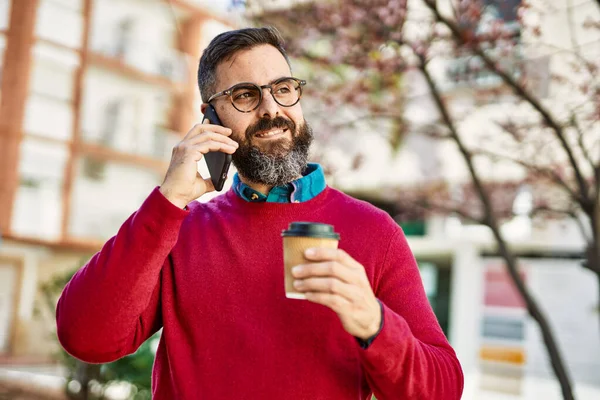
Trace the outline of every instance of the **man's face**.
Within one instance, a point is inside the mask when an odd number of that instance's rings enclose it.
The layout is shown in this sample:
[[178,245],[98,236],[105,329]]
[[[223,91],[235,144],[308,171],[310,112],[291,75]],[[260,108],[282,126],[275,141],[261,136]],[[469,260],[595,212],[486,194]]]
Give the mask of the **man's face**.
[[[287,183],[300,175],[305,166],[312,135],[309,126],[305,123],[300,102],[290,107],[281,106],[274,100],[269,90],[265,88],[262,93],[262,101],[256,109],[247,113],[240,112],[234,108],[228,96],[221,96],[211,102],[223,124],[233,130],[231,137],[239,143],[240,147],[233,156],[233,161],[241,175],[253,182],[275,186]],[[269,84],[280,78],[291,76],[291,71],[285,59],[277,49],[269,45],[263,45],[236,53],[233,58],[220,64],[217,68],[216,93],[243,82],[251,82],[260,86]]]

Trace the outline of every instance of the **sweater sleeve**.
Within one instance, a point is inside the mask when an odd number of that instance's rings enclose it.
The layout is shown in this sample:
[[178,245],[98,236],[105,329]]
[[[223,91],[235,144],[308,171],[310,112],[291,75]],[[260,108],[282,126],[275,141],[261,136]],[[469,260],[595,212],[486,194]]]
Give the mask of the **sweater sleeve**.
[[121,227],[116,235],[75,274],[64,289],[58,302],[56,314],[58,338],[65,350],[81,360],[92,363],[110,362],[132,353],[149,337],[163,326],[160,310],[160,276],[163,265],[170,263],[169,254],[177,242],[181,224],[189,212],[178,208],[171,203],[156,188],[139,208]]
[[461,367],[454,351],[449,344],[441,329],[425,294],[417,265],[403,233],[400,229],[390,243],[381,272],[375,287],[375,293],[383,306],[383,328],[367,349],[360,349],[361,359],[368,382],[378,400],[405,399],[422,399],[457,400],[461,397],[464,381]]

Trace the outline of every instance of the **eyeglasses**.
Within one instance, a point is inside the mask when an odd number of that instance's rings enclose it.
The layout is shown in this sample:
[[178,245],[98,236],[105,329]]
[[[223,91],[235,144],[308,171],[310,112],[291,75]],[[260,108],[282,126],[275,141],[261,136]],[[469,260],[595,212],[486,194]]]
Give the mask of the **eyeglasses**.
[[254,110],[259,107],[263,99],[263,90],[268,88],[276,103],[284,107],[291,107],[298,103],[302,94],[302,88],[307,81],[291,77],[285,77],[277,80],[271,84],[259,86],[253,83],[246,82],[237,84],[228,89],[213,95],[208,99],[207,103],[221,96],[229,96],[231,103],[236,110],[246,113]]

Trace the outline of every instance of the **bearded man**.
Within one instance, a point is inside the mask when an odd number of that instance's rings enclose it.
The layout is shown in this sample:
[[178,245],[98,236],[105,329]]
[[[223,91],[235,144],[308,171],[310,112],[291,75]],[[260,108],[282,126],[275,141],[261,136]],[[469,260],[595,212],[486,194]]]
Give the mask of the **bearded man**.
[[[327,186],[321,166],[307,162],[312,133],[303,116],[300,100],[305,81],[294,77],[278,30],[268,27],[230,31],[215,37],[201,57],[198,76],[203,112],[212,105],[223,126],[206,123],[195,125],[173,150],[171,163],[162,185],[154,190],[111,240],[70,280],[59,301],[57,311],[58,338],[71,355],[91,363],[110,362],[132,353],[151,335],[163,328],[153,368],[153,399],[370,399],[373,393],[380,399],[459,400],[463,389],[463,376],[457,357],[446,339],[426,298],[416,263],[401,229],[386,213]],[[305,251],[306,262],[294,268],[294,286],[307,300],[285,298],[281,232],[296,220],[332,224],[341,236],[339,249],[315,248]],[[211,180],[197,173],[197,162],[211,150],[232,154],[237,171],[231,190],[205,204],[193,201],[214,189]]]

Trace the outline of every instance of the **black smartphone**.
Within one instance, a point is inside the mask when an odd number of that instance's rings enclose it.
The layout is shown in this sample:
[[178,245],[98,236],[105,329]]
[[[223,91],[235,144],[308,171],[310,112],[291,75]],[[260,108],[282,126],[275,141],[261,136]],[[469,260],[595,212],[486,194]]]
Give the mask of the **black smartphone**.
[[[219,151],[215,152],[210,152],[204,155],[212,182],[217,192],[222,190],[227,177],[228,172],[232,159],[232,155]],[[203,122],[207,118],[210,122],[210,124],[223,126],[213,106],[209,104],[205,110]]]

